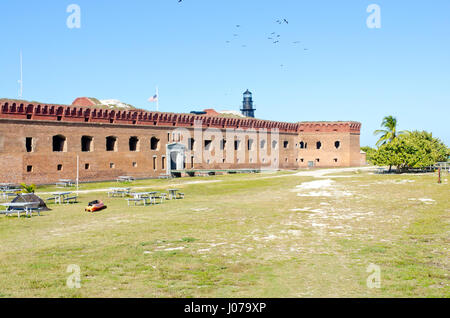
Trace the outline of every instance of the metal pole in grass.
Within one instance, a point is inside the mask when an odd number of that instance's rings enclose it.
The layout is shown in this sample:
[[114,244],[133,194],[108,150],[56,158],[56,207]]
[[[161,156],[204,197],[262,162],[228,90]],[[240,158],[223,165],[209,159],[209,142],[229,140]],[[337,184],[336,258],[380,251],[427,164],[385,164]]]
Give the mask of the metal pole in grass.
[[80,193],[78,193],[79,191],[79,155],[77,155],[77,174],[76,181],[77,195]]
[[441,178],[441,167],[439,167],[438,170],[438,184],[441,184],[442,183]]

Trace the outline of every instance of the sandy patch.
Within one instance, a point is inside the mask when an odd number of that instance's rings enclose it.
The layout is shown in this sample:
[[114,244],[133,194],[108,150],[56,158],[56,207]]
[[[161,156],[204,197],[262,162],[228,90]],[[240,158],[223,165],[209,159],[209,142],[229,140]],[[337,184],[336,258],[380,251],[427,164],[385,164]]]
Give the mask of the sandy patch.
[[436,202],[435,200],[428,198],[411,198],[407,200],[412,201],[419,201],[426,204],[432,204]]
[[164,251],[173,251],[182,250],[186,248],[184,247],[177,247],[173,248],[168,248],[161,250]]
[[[351,196],[354,194],[348,191],[344,191],[337,189],[336,182],[330,179],[323,180],[317,180],[303,183],[297,186],[291,191],[298,192],[296,196],[303,197],[338,197]],[[306,191],[308,190],[318,190],[316,191]]]
[[209,208],[192,208],[191,210],[195,212],[201,212],[208,211],[211,209]]
[[298,191],[303,190],[308,190],[319,189],[330,188],[336,182],[330,179],[326,179],[324,180],[318,180],[307,182],[305,182],[297,186],[296,188]]
[[270,234],[272,235],[269,235],[265,237],[253,237],[254,240],[258,241],[262,240],[267,241],[272,241],[278,239],[278,237],[274,235]]

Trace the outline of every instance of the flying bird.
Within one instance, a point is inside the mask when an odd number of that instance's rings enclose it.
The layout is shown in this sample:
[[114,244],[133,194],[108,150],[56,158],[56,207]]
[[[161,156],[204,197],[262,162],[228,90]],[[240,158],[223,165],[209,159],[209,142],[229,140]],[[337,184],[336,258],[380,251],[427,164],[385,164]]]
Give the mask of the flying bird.
[[289,22],[285,19],[282,20],[287,24],[289,24]]

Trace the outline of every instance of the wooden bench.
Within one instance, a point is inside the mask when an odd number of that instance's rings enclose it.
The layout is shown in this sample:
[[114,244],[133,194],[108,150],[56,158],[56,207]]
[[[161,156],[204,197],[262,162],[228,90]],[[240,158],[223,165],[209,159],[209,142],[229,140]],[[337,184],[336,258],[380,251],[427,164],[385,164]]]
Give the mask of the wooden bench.
[[126,198],[128,206],[130,206],[130,202],[134,202],[135,207],[136,206],[138,202],[144,202],[144,205],[146,205],[146,199],[142,198]]
[[184,193],[177,192],[179,193],[176,194],[176,198],[179,199],[184,199],[185,196]]
[[64,181],[66,182],[58,182],[54,185],[56,185],[56,187],[61,188],[69,187],[73,186],[73,183],[68,181]]
[[131,189],[126,189],[128,190],[119,190],[109,191],[108,193],[108,197],[124,197],[129,195]]
[[27,209],[18,209],[6,210],[2,210],[0,211],[0,215],[3,214],[7,215],[5,216],[9,216],[12,214],[17,214],[17,215],[20,219],[20,214],[25,213],[28,217],[28,214],[31,218],[33,212],[37,212],[38,216],[40,216],[40,214],[41,208],[29,208]]
[[135,178],[130,176],[120,176],[116,179],[118,183],[119,182],[130,182],[135,181]]
[[27,215],[28,215],[28,211],[24,209],[15,209],[13,210],[9,210],[5,211],[5,215],[8,216],[10,216],[12,214],[17,214],[18,218],[20,218],[20,214],[25,213]]
[[161,204],[166,200],[167,200],[167,196],[169,196],[165,193],[161,193],[158,195],[156,195],[152,197],[156,200],[155,201],[158,199],[159,199]]
[[66,203],[70,204],[71,203],[77,203],[77,198],[79,197],[75,196],[71,196],[73,197],[68,197],[63,199],[63,202]]
[[37,212],[39,217],[40,215],[41,208],[30,208],[28,209],[31,215],[33,212]]
[[47,201],[54,201],[54,203],[57,198],[55,197],[50,197],[45,199]]

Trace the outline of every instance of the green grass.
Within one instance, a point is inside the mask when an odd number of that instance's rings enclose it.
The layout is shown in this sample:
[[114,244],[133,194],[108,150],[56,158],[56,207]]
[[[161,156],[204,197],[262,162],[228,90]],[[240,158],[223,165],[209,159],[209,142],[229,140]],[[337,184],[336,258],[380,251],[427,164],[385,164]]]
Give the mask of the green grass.
[[[449,282],[448,234],[449,226],[448,181],[438,186],[435,175],[374,175],[361,171],[345,178],[334,178],[334,187],[323,191],[348,191],[352,196],[335,195],[328,197],[298,196],[292,189],[315,178],[294,176],[292,172],[269,174],[246,174],[166,180],[139,180],[129,185],[162,191],[175,186],[187,195],[184,200],[169,201],[161,205],[142,207],[128,207],[124,198],[108,198],[106,192],[81,193],[79,204],[60,206],[50,204],[51,211],[42,213],[41,217],[23,218],[0,216],[0,297],[448,297],[450,293]],[[368,289],[366,267],[372,263],[381,267],[381,289]],[[67,268],[72,263],[81,268],[81,289],[71,289],[66,286]],[[95,199],[104,200],[109,209],[93,214],[84,212],[85,204]],[[117,182],[81,184],[81,190],[92,190],[118,186]],[[58,190],[51,186],[37,188],[42,198],[48,197],[44,193]],[[430,198],[435,202],[421,202],[418,198]]]

